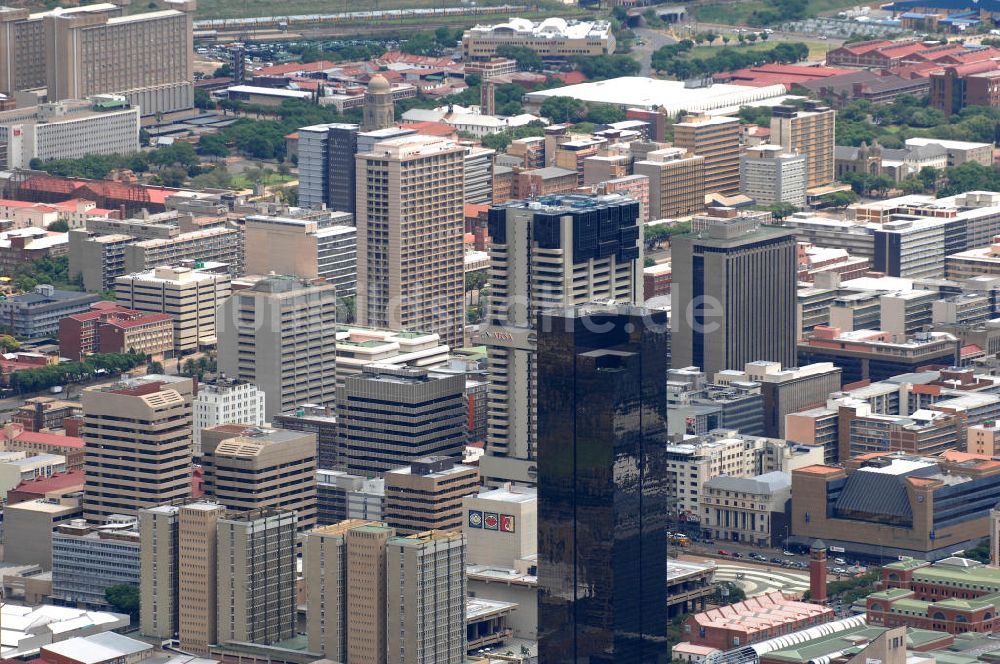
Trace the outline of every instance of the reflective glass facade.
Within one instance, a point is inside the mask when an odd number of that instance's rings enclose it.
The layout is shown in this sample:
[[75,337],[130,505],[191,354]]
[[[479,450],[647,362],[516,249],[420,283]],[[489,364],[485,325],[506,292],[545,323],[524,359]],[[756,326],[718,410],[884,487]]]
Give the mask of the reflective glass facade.
[[588,307],[541,314],[538,323],[538,453],[539,603],[540,661],[549,664],[653,664],[666,661],[666,419],[667,315],[634,307]]

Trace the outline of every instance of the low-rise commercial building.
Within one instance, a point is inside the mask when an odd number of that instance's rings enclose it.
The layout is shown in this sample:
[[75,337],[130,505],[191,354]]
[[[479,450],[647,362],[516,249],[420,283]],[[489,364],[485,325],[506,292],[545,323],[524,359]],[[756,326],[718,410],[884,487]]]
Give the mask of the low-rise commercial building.
[[4,495],[22,483],[50,477],[58,473],[62,473],[67,470],[65,456],[43,453],[29,455],[22,451],[2,451],[0,455],[0,495]]
[[985,166],[993,165],[993,144],[919,137],[914,137],[906,140],[906,147],[918,147],[935,144],[945,148],[948,154],[947,167],[955,167],[967,162],[975,162]]
[[6,327],[17,338],[27,338],[54,335],[58,332],[60,320],[67,316],[87,311],[99,298],[95,294],[76,291],[59,290],[50,285],[38,285],[31,292],[9,297],[0,302],[0,324]]
[[838,327],[817,326],[812,333],[798,342],[798,358],[801,365],[820,362],[831,362],[842,370],[841,380],[844,385],[864,380],[879,381],[900,374],[913,372],[922,367],[948,367],[957,365],[959,361],[959,339],[948,333],[922,332],[911,337],[891,334],[883,331],[866,329],[843,333]]
[[878,453],[851,460],[842,460],[843,467],[816,465],[792,471],[792,542],[806,545],[819,538],[829,545],[841,547],[849,554],[884,557],[907,556],[934,561],[950,556],[951,552],[972,546],[989,533],[989,509],[995,504],[1000,482],[1000,465],[988,460],[963,457],[959,460]]
[[706,646],[725,651],[754,644],[774,637],[830,622],[836,616],[831,608],[816,604],[789,599],[778,590],[727,606],[695,614],[686,619],[683,629],[684,642],[699,646]]
[[83,469],[84,443],[82,438],[44,431],[38,432],[23,429],[22,425],[13,423],[6,426],[3,433],[4,437],[2,447],[5,452],[20,452],[29,455],[57,455],[64,458],[67,470]]
[[138,587],[140,579],[140,540],[134,517],[113,519],[106,526],[96,526],[79,519],[58,525],[52,537],[53,598],[70,605],[88,608],[109,609],[110,605],[105,595],[105,589],[117,585],[125,584]]
[[693,523],[700,523],[704,515],[702,504],[706,483],[713,478],[724,475],[737,478],[749,478],[776,471],[789,472],[795,469],[819,463],[824,457],[824,448],[816,445],[799,445],[781,440],[743,436],[735,432],[720,430],[687,442],[675,443],[667,447],[666,493],[673,501],[677,515]]
[[791,475],[787,472],[775,471],[750,478],[736,478],[724,475],[710,479],[705,483],[702,501],[702,530],[711,532],[715,539],[737,542],[766,547],[782,547],[789,533],[789,521],[791,513]]
[[77,501],[63,501],[44,499],[36,499],[6,505],[4,512],[4,530],[3,534],[4,554],[4,562],[11,564],[37,564],[45,571],[51,571],[52,567],[53,529],[62,523],[79,518],[82,512]]

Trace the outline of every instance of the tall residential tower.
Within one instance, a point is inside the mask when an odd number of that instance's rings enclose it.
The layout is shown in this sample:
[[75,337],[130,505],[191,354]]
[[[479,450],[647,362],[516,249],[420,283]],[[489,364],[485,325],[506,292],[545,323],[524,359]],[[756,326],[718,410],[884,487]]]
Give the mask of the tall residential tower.
[[489,485],[509,481],[525,484],[535,483],[538,429],[536,421],[536,320],[540,309],[584,304],[595,300],[634,303],[641,300],[642,286],[641,239],[638,202],[619,196],[590,197],[573,195],[545,197],[536,201],[513,201],[489,210],[489,231],[491,238],[491,296],[484,338],[488,350],[490,382],[486,456],[481,459],[481,472]]
[[357,154],[357,237],[358,271],[357,318],[361,325],[399,330],[420,330],[436,332],[453,348],[463,347],[464,313],[464,148],[450,140],[416,135],[376,143],[370,152]]

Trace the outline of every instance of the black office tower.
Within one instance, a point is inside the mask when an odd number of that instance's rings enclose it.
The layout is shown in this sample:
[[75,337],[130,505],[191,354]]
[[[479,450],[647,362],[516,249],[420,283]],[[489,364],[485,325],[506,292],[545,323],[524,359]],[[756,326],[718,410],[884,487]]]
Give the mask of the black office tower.
[[356,208],[356,165],[355,156],[357,152],[358,134],[358,126],[350,124],[332,124],[329,131],[327,146],[327,204],[330,209],[354,213]]
[[666,661],[666,383],[668,327],[666,313],[629,306],[590,305],[580,308],[543,312],[538,319],[538,435],[539,661],[548,664],[654,664]]

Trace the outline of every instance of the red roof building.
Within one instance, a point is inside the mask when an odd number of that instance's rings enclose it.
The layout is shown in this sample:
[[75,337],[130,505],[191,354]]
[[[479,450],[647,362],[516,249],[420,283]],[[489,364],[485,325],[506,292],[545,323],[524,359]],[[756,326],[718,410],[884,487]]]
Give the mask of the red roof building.
[[101,302],[93,304],[91,310],[63,318],[59,326],[60,354],[73,360],[79,360],[92,353],[126,352],[131,349],[150,355],[158,355],[172,349],[174,344],[173,319],[168,314],[138,312],[109,302]]
[[429,121],[420,121],[418,122],[402,123],[398,126],[405,129],[414,129],[417,133],[425,135],[438,136],[455,139],[457,140],[458,136],[457,130],[452,126],[445,123]]
[[684,633],[687,641],[695,645],[712,647],[724,651],[748,645],[831,621],[836,617],[832,608],[787,598],[779,590],[750,598],[744,601],[691,615],[685,620]]
[[575,71],[562,72],[556,74],[553,76],[567,85],[576,85],[587,81],[587,77],[582,72],[573,70]]
[[255,77],[280,76],[298,75],[308,73],[318,72],[330,69],[336,68],[337,64],[333,62],[324,60],[320,60],[312,63],[288,63],[276,65],[255,70],[251,73]]
[[14,488],[9,490],[6,496],[7,504],[11,505],[32,500],[50,498],[57,499],[70,493],[75,493],[83,491],[84,485],[84,471],[81,467],[63,473],[59,473],[46,477],[40,477],[34,480],[23,481]]
[[716,74],[713,78],[715,82],[760,87],[777,84],[784,84],[787,90],[791,90],[792,85],[804,83],[850,73],[855,70],[841,68],[774,64],[764,65]]

